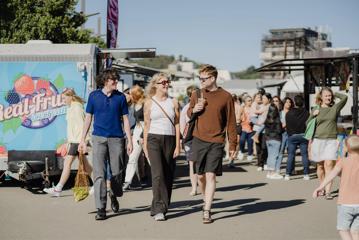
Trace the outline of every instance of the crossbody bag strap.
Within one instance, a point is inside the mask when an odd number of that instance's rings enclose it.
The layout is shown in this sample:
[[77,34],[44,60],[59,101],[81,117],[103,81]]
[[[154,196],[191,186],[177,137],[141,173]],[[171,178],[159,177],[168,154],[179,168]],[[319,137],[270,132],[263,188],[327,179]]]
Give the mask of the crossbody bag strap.
[[152,98],[150,99],[155,103],[157,104],[155,105],[158,105],[167,118],[168,118],[174,127],[175,127],[175,124],[174,123],[167,113],[157,101]]

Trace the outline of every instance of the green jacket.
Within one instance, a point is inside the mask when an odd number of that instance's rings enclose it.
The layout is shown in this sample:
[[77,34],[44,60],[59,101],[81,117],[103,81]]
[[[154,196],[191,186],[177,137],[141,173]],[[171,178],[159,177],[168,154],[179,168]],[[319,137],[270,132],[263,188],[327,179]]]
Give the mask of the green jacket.
[[[330,107],[325,108],[319,107],[319,113],[316,117],[316,127],[315,131],[314,138],[323,139],[336,139],[337,137],[337,118],[341,110],[345,105],[347,101],[347,96],[343,94],[339,93],[334,93],[334,97],[338,98],[341,100],[339,102]],[[311,112],[309,119],[308,117],[307,123],[307,125],[309,121],[314,118],[314,117]]]

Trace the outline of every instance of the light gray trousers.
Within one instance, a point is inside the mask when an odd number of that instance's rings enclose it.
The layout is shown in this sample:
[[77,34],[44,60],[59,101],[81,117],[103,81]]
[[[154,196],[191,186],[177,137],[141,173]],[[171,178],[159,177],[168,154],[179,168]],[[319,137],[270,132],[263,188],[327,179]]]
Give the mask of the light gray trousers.
[[124,153],[125,145],[125,138],[109,138],[97,136],[92,135],[93,151],[93,161],[94,183],[94,190],[95,204],[97,209],[102,208],[106,208],[107,198],[106,175],[106,162],[108,159],[113,177],[123,172],[125,165],[124,163],[125,159]]

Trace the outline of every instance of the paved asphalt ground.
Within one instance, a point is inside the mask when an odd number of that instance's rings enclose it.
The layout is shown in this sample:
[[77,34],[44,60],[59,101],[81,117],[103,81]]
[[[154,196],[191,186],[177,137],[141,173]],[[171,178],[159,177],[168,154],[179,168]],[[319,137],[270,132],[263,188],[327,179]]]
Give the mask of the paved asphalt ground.
[[[304,181],[300,176],[296,179],[290,181],[278,180],[266,180],[264,172],[257,172],[256,167],[246,163],[236,162],[237,169],[224,168],[224,175],[218,178],[217,190],[212,212],[215,223],[207,225],[202,224],[201,217],[202,200],[200,195],[193,197],[189,196],[190,186],[189,180],[186,174],[187,166],[182,159],[178,164],[171,206],[168,215],[168,220],[164,222],[155,222],[149,215],[149,209],[152,193],[150,188],[127,192],[120,201],[121,211],[117,214],[113,214],[108,206],[108,219],[100,222],[95,220],[94,200],[92,196],[79,203],[74,202],[71,190],[64,191],[62,197],[54,198],[39,192],[32,192],[18,187],[16,183],[7,181],[0,184],[0,240],[13,239],[102,239],[207,239],[271,239],[275,240],[284,239],[339,239],[336,229],[336,200],[312,199],[311,194],[318,182],[313,172],[311,181]],[[333,190],[337,190],[337,180]]]

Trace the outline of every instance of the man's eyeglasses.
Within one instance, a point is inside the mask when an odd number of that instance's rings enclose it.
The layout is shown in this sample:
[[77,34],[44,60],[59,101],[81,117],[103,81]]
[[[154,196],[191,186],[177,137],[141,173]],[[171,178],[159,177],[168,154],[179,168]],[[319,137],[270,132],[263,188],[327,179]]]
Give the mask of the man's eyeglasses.
[[172,82],[169,80],[165,80],[163,81],[155,83],[158,84],[162,84],[164,87],[167,83],[168,85]]
[[207,80],[213,76],[210,76],[208,77],[203,78],[199,77],[199,80],[203,82]]

